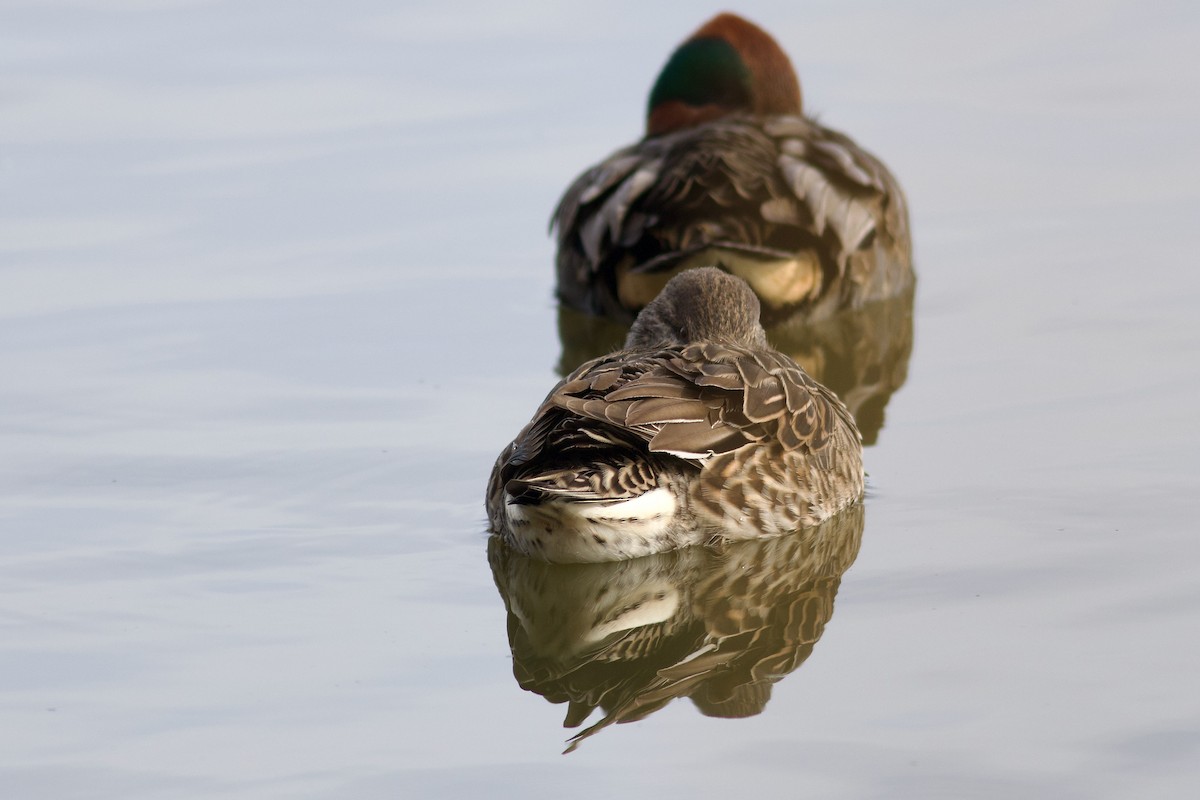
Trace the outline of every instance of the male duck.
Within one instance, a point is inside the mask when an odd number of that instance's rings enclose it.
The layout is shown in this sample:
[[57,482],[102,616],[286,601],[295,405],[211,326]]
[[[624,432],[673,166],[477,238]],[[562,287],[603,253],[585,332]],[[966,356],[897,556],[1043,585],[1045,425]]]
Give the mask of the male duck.
[[558,241],[558,293],[563,303],[584,311],[629,320],[680,270],[713,263],[745,279],[760,298],[767,323],[798,315],[814,318],[897,294],[913,284],[907,208],[900,187],[885,166],[847,137],[802,115],[800,84],[786,55],[768,33],[742,18],[726,12],[707,22],[673,53],[651,90],[645,138],[586,171],[565,191],[552,219]]
[[791,358],[769,347],[759,320],[759,302],[745,281],[712,267],[687,270],[673,278],[636,319],[623,350],[585,363],[559,383],[496,463],[489,482],[487,504],[491,528],[519,551],[557,563],[619,560],[722,539],[749,539],[817,524],[861,498],[864,482],[861,438],[850,413],[833,393],[809,377]]

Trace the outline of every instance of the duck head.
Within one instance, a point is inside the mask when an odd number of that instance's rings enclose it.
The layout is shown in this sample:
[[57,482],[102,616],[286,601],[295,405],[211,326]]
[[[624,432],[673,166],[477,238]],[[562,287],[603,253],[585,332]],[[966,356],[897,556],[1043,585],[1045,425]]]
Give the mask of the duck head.
[[707,341],[727,343],[753,348],[768,348],[765,332],[760,323],[760,302],[745,280],[713,267],[686,269],[671,279],[657,296],[639,314],[629,332],[625,345],[629,349],[642,349]]
[[707,22],[675,50],[660,73],[649,97],[646,136],[655,136],[706,122],[736,112],[766,115],[801,113],[801,94],[798,80],[788,57],[770,35],[754,24],[734,14],[722,13]]

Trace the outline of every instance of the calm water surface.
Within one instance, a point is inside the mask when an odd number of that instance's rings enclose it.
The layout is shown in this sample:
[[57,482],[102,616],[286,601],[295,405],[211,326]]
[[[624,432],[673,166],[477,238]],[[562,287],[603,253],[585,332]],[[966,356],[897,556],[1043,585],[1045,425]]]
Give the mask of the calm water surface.
[[[1200,15],[1191,4],[1079,3],[748,3],[740,9],[776,34],[798,65],[808,107],[882,156],[909,192],[920,277],[908,348],[845,378],[873,419],[866,509],[825,540],[711,556],[695,553],[569,575],[488,554],[481,495],[492,462],[573,355],[552,300],[552,249],[544,227],[558,194],[579,170],[637,135],[646,91],[669,50],[716,6],[554,4],[232,3],[204,0],[16,1],[0,9],[0,732],[0,795],[15,798],[386,798],[446,792],[528,797],[705,796],[772,791],[819,797],[1183,797],[1200,783],[1197,399],[1200,394],[1197,247],[1200,187]],[[593,659],[599,586],[654,591],[642,650]],[[722,681],[702,680],[676,661],[696,646],[723,663]],[[601,725],[565,757],[569,737]]]

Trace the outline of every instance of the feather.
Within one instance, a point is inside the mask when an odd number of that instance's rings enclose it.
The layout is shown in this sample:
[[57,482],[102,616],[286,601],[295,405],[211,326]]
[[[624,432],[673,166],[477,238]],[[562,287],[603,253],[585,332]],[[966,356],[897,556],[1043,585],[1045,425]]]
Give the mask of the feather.
[[[761,259],[765,269],[781,259],[821,265],[827,277],[813,284],[812,293],[783,282],[755,283],[762,295],[764,319],[803,309],[836,308],[891,296],[909,288],[913,280],[906,204],[899,186],[881,163],[846,137],[799,115],[783,115],[764,118],[731,115],[705,124],[651,137],[617,153],[579,178],[564,194],[554,218],[558,239],[558,293],[566,303],[593,312],[630,319],[637,308],[625,306],[619,295],[620,274],[637,275],[675,268],[682,262],[720,264],[726,252],[739,252],[748,263]],[[795,280],[812,281],[810,273],[800,272]],[[644,297],[637,290],[626,297]]]
[[856,162],[850,149],[839,142],[828,139],[812,141],[811,149],[805,148],[811,153],[824,155],[834,163],[839,171],[841,176],[860,185],[860,186],[882,192],[884,188],[879,180]]

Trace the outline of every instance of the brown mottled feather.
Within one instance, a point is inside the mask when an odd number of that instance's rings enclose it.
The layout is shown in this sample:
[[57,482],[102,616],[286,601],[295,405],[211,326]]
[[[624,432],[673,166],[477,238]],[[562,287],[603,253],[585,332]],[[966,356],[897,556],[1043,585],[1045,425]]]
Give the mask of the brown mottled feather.
[[[640,452],[673,457],[698,480],[700,506],[713,521],[751,516],[766,531],[781,531],[820,521],[862,492],[861,459],[857,431],[844,404],[784,355],[771,351],[756,351],[738,346],[707,342],[643,353],[623,351],[584,365],[550,393],[506,463],[499,466],[501,487],[514,478],[545,481],[548,476],[537,476],[536,465],[549,454],[578,447],[576,432],[598,426],[632,455]],[[628,496],[629,488],[621,484],[613,496]],[[797,506],[790,495],[805,495],[805,504]],[[557,474],[559,462],[552,460],[550,474]],[[827,480],[820,472],[836,467]],[[746,510],[758,505],[760,510],[750,515]]]
[[814,316],[894,295],[913,283],[908,215],[901,189],[882,163],[844,136],[803,117],[776,117],[764,124],[757,118],[740,114],[647,140],[620,151],[578,178],[565,193],[552,219],[558,242],[558,290],[563,301],[582,310],[626,318],[635,310],[623,308],[616,294],[615,275],[619,261],[632,258],[634,272],[668,270],[690,255],[714,246],[744,253],[749,258],[780,259],[801,251],[815,252],[825,273],[819,296],[806,301],[799,310]]
[[[593,504],[628,499],[660,487],[675,496],[676,518],[650,552],[705,540],[682,532],[737,528],[739,538],[776,534],[818,523],[860,498],[863,487],[861,443],[853,418],[838,398],[787,356],[766,346],[755,297],[743,280],[706,267],[678,274],[640,317],[630,333],[627,349],[587,362],[553,388],[526,427],[498,458],[488,490],[488,510],[494,531],[504,531],[511,521],[506,501],[535,504],[557,497]],[[625,534],[607,529],[598,538]]]

